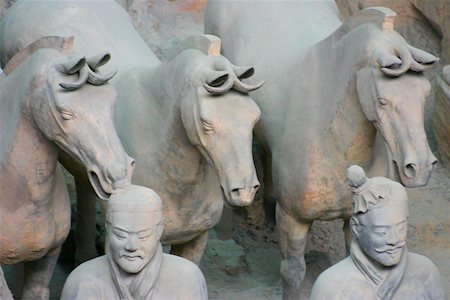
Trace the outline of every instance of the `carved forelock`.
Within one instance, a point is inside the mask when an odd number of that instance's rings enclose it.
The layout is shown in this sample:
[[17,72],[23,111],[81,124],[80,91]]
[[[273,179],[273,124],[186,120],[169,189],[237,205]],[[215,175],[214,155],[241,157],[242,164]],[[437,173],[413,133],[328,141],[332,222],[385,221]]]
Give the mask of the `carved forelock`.
[[[238,91],[246,94],[261,87],[264,83],[264,81],[257,83],[259,84],[254,85],[246,84],[240,80],[250,77],[254,74],[254,67],[240,67],[232,65],[229,61],[222,57],[214,57],[214,69],[206,76],[205,81],[203,85],[206,90],[210,93],[214,95],[221,95],[226,93],[232,88]],[[220,83],[220,86],[216,86],[217,83]]]
[[73,46],[73,36],[66,37],[54,36],[45,36],[31,43],[27,46],[23,48],[18,52],[11,58],[9,60],[5,66],[4,71],[6,75],[10,74],[13,71],[23,62],[29,58],[33,53],[40,49],[48,48],[56,50],[63,53],[67,53],[71,51]]

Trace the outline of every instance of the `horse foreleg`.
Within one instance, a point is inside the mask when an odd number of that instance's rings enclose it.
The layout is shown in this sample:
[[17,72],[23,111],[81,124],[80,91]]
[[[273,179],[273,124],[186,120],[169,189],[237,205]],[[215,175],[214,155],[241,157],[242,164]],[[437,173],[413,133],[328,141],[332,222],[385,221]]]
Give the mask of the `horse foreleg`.
[[80,264],[85,261],[98,256],[95,243],[96,231],[96,203],[97,199],[96,195],[92,192],[91,187],[77,180],[76,181],[77,203],[77,209],[75,235],[76,248],[75,249],[75,260],[76,264]]
[[299,222],[282,209],[277,202],[276,211],[276,217],[279,234],[281,257],[281,266],[280,271],[282,280],[283,292],[283,300],[294,299],[300,299],[301,285],[304,278],[306,270],[306,265],[304,257],[307,235],[311,224]]
[[24,271],[25,275],[24,286],[22,295],[22,299],[25,300],[30,299],[34,300],[41,299],[49,299],[50,294],[49,289],[49,285],[56,263],[58,259],[61,248],[60,246],[49,251],[45,256],[38,260],[24,263]]
[[9,289],[6,281],[4,275],[2,268],[0,266],[0,299],[9,300],[13,300],[13,297],[10,290]]
[[205,231],[192,240],[182,244],[172,245],[171,248],[171,254],[183,257],[193,262],[197,265],[199,265],[203,254],[205,250],[208,236],[208,231]]
[[345,239],[345,243],[347,256],[350,252],[350,246],[353,238],[350,227],[350,219],[345,219],[344,222],[343,228]]

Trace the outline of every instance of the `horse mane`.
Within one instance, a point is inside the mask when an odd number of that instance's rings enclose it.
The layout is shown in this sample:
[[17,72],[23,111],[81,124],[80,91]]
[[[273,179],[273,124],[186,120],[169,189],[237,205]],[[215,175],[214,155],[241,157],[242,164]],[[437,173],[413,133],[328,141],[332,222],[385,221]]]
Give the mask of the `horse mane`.
[[6,64],[4,70],[4,74],[8,75],[12,72],[22,63],[35,52],[40,49],[47,48],[54,49],[63,53],[67,53],[71,51],[73,46],[73,36],[66,37],[54,36],[45,36],[31,43],[25,47],[19,50]]

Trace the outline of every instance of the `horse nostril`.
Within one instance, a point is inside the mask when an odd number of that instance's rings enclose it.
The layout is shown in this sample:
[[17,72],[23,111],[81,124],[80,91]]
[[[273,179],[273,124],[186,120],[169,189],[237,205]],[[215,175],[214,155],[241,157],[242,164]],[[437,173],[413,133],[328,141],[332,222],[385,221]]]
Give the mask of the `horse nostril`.
[[414,178],[415,176],[416,171],[415,169],[415,165],[416,164],[410,163],[405,166],[404,171],[405,175],[409,178]]
[[135,167],[136,162],[135,161],[134,159],[131,159],[131,168],[134,169]]
[[258,184],[256,184],[253,188],[253,189],[255,192],[259,189],[260,185]]
[[238,194],[239,195],[241,189],[239,188],[234,188],[236,189],[232,189],[231,192],[233,194]]
[[436,166],[438,162],[437,158],[436,160],[435,158],[434,161],[432,163],[432,168],[436,167]]

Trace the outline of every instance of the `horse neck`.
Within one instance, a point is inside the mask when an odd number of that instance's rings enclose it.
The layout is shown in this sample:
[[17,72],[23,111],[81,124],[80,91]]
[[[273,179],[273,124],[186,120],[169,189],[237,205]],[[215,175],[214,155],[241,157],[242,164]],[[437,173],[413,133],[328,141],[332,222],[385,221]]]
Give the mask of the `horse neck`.
[[[15,85],[7,84],[11,82],[10,78],[2,78],[0,85],[0,123],[0,168],[7,159],[9,159],[10,151],[14,142],[14,140],[17,135],[16,133],[21,116],[21,113],[23,109],[23,101],[17,101],[15,91]],[[17,91],[21,93],[24,91]],[[21,100],[22,96],[18,99]]]
[[[325,141],[330,141],[329,149],[334,149],[339,153],[346,154],[340,159],[346,162],[350,161],[364,165],[369,161],[372,155],[376,131],[372,124],[367,120],[361,107],[356,89],[356,71],[368,63],[369,45],[373,36],[380,32],[374,24],[363,24],[337,39],[336,35],[343,34],[338,32],[314,47],[307,54],[315,58],[307,57],[306,61],[313,61],[317,65],[315,70],[324,76],[319,81],[327,83],[327,87],[319,86],[320,91],[314,91],[318,96],[319,105],[325,112],[324,118],[327,122],[327,132],[331,137]],[[328,69],[339,71],[336,72],[323,72]]]
[[[166,63],[155,68],[143,70],[140,77],[146,83],[147,95],[151,95],[148,109],[158,109],[161,118],[157,125],[158,135],[159,139],[158,148],[154,153],[158,156],[155,160],[162,166],[158,168],[166,173],[167,177],[186,184],[194,184],[202,180],[204,172],[208,169],[202,156],[197,147],[190,142],[182,122],[181,115],[181,102],[192,91],[192,87],[189,88],[186,82],[186,76],[170,63]],[[174,168],[168,168],[161,165],[167,165],[168,161]]]
[[[11,178],[20,178],[20,181],[33,199],[44,199],[50,192],[53,187],[54,182],[55,170],[58,156],[57,147],[45,137],[43,133],[36,126],[30,111],[29,103],[31,101],[31,93],[21,85],[19,85],[21,89],[16,92],[12,91],[11,96],[19,105],[20,109],[17,120],[15,121],[16,127],[12,128],[14,132],[10,150],[2,164],[2,173],[7,174]],[[13,82],[18,82],[13,79]],[[16,182],[13,184],[20,184]]]

